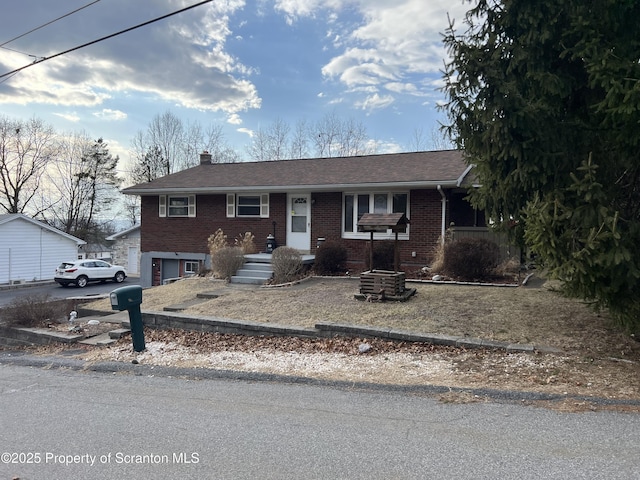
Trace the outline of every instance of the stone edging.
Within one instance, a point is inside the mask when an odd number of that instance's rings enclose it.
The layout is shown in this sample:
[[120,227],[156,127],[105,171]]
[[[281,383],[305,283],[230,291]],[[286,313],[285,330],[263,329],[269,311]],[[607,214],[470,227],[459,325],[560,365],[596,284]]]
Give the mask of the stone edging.
[[563,353],[559,349],[539,345],[510,343],[469,337],[451,336],[436,334],[418,334],[413,332],[366,326],[344,324],[322,323],[317,323],[314,328],[308,328],[276,324],[269,324],[234,320],[222,318],[199,316],[187,316],[170,312],[158,312],[142,311],[143,322],[146,327],[161,329],[172,328],[203,332],[213,332],[231,334],[260,335],[293,336],[312,338],[328,338],[338,336],[387,339],[396,341],[419,342],[467,348],[480,348],[501,349],[507,352],[526,352]]
[[[306,338],[329,338],[339,336],[365,338],[377,338],[395,341],[416,342],[465,348],[478,348],[499,349],[508,352],[524,352],[563,353],[561,350],[547,346],[513,343],[461,336],[453,336],[431,333],[418,333],[381,327],[376,327],[350,324],[318,323],[312,328],[285,325],[233,320],[224,318],[203,316],[186,316],[180,313],[143,311],[142,315],[144,327],[159,329],[179,329],[191,331],[230,334],[280,336],[294,336]],[[0,331],[1,344],[8,345],[47,344],[59,342],[72,343],[84,337],[73,338],[68,335],[53,335],[46,330],[44,335],[40,333],[41,329],[34,329],[3,327]],[[107,312],[79,308],[81,317],[109,315]],[[121,325],[130,328],[126,319]]]

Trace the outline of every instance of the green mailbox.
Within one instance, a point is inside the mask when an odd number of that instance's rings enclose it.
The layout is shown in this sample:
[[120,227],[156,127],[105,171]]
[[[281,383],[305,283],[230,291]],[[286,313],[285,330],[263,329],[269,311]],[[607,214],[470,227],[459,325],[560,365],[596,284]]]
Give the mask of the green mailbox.
[[143,351],[145,348],[144,333],[140,306],[142,302],[142,287],[133,285],[117,288],[110,293],[110,298],[112,309],[120,311],[127,310],[129,314],[133,345],[134,351],[139,352]]

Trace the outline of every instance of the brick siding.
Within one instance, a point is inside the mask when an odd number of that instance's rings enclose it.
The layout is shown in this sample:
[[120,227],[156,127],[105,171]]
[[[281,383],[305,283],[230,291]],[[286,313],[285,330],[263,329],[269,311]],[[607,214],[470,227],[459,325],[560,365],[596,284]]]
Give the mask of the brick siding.
[[229,243],[233,244],[234,238],[250,231],[255,237],[256,248],[262,252],[265,248],[267,236],[274,231],[273,221],[276,221],[275,229],[276,240],[283,244],[286,234],[286,194],[270,194],[270,218],[226,218],[226,195],[196,195],[196,217],[191,218],[181,217],[158,217],[158,196],[143,196],[141,202],[141,251],[208,253],[208,238],[220,228],[227,235]]
[[[196,195],[196,218],[158,217],[158,196],[143,196],[141,202],[142,213],[141,236],[141,252],[179,252],[208,253],[207,239],[220,227],[231,242],[238,236],[250,231],[254,236],[258,251],[265,251],[266,237],[275,230],[275,236],[279,246],[285,243],[287,215],[286,193],[270,194],[270,218],[226,218],[226,195]],[[441,234],[442,197],[436,189],[410,190],[410,240],[399,240],[401,266],[418,268],[430,264]],[[342,192],[318,192],[311,195],[311,214],[312,218],[311,249],[313,253],[318,238],[322,237],[329,241],[337,241],[347,248],[349,259],[349,269],[358,273],[364,269],[366,252],[369,244],[369,239],[341,239],[342,219]],[[449,216],[447,212],[447,226]]]

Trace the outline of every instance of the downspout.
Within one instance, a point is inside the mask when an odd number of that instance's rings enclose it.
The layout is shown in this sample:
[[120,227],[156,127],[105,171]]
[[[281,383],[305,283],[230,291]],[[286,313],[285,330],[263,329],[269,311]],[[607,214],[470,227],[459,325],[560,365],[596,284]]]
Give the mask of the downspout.
[[441,203],[442,207],[441,212],[441,242],[443,245],[445,241],[446,227],[446,203],[447,201],[446,196],[440,184],[438,184],[437,189],[441,196]]

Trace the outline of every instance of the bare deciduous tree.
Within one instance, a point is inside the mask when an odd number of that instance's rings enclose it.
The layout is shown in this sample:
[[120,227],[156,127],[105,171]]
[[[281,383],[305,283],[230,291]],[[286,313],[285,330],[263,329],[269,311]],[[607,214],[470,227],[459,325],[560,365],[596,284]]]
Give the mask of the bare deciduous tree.
[[34,118],[28,121],[12,120],[7,117],[0,117],[0,180],[1,184],[0,199],[0,206],[7,213],[24,213],[36,197],[40,188],[41,179],[46,167],[55,153],[55,133],[52,127],[47,125],[41,120]]
[[288,143],[288,137],[290,129],[289,125],[281,118],[277,118],[272,124],[265,128],[260,128],[253,137],[251,145],[247,149],[248,153],[252,160],[258,161],[281,160],[286,158],[289,152]]
[[61,136],[58,143],[58,154],[55,161],[51,162],[47,169],[47,183],[45,201],[49,206],[44,210],[44,215],[52,225],[67,233],[76,232],[79,228],[79,221],[83,216],[82,212],[86,205],[84,201],[86,196],[85,185],[78,181],[77,173],[82,169],[82,158],[92,142],[87,134],[83,133],[73,133]]
[[419,127],[414,129],[410,140],[408,144],[408,150],[415,152],[424,151],[428,149],[428,147],[423,128]]
[[199,154],[205,150],[210,152],[214,162],[226,162],[237,161],[240,157],[226,145],[221,126],[210,125],[206,130],[197,122],[191,122],[185,123],[172,112],[168,111],[161,115],[156,115],[150,123],[146,131],[138,131],[132,140],[132,150],[133,164],[130,169],[129,175],[131,183],[139,183],[151,181],[162,176],[197,165],[199,161]]
[[290,144],[289,153],[289,158],[309,158],[309,129],[306,120],[299,120],[296,124]]
[[408,151],[445,150],[454,148],[453,142],[447,137],[447,133],[441,128],[435,127],[431,129],[429,139],[426,135],[423,128],[419,127],[414,129],[413,133],[408,145]]
[[120,181],[116,174],[116,169],[119,158],[113,156],[109,153],[107,144],[101,139],[94,141],[84,132],[60,136],[57,158],[47,168],[47,183],[45,199],[48,199],[48,207],[42,216],[47,222],[63,231],[88,241],[99,241],[99,233],[104,230],[107,222],[99,218],[99,214],[105,211],[119,195],[117,188]]
[[366,131],[366,129],[362,122],[358,122],[353,119],[343,120],[334,113],[325,116],[315,124],[311,131],[311,135],[316,148],[316,154],[320,157],[352,156],[370,154],[375,153],[375,142],[371,142]]

